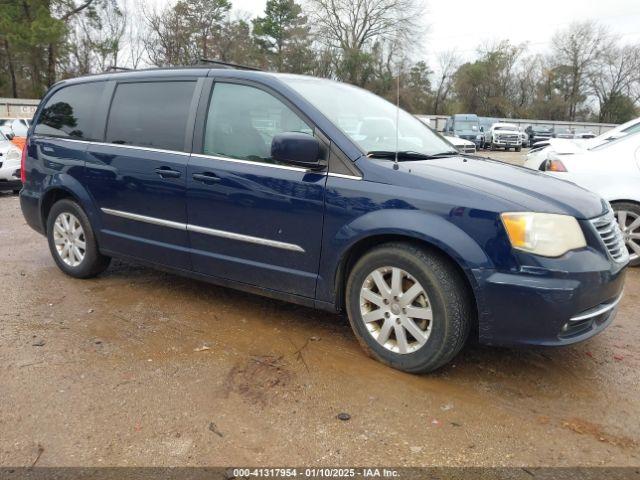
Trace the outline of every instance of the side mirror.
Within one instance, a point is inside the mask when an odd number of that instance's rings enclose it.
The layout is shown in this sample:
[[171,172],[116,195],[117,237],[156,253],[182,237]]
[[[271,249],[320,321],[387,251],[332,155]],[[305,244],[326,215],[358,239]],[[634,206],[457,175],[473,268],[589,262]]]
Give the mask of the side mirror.
[[484,127],[482,126],[480,126],[480,132],[484,132]]
[[277,161],[304,167],[313,168],[319,166],[320,150],[320,144],[318,140],[311,135],[297,132],[284,132],[273,137],[271,145],[271,158]]
[[16,135],[12,132],[7,132],[6,131],[5,136],[8,140],[12,140],[15,136]]

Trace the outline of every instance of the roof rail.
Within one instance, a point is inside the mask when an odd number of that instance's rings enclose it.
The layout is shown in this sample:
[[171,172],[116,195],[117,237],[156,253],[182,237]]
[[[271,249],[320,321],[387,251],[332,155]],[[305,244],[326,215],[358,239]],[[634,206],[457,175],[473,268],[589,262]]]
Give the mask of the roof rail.
[[237,69],[256,71],[261,71],[261,69],[249,66],[238,64],[228,62],[224,62],[219,60],[203,58],[200,58],[199,61],[201,63],[207,63],[216,65],[220,66],[224,68]]
[[126,67],[122,67],[114,65],[110,65],[112,66],[107,67],[106,71],[132,71],[136,69]]

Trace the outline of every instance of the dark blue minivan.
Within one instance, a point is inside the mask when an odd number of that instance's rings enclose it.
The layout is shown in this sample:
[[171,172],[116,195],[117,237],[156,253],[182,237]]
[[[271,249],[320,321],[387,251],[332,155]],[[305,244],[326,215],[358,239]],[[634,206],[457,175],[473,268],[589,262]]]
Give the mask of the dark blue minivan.
[[564,345],[584,340],[603,330],[612,320],[621,297],[628,254],[609,205],[593,193],[541,173],[455,152],[449,143],[406,112],[367,91],[341,83],[309,77],[229,69],[189,68],[114,73],[62,81],[51,88],[38,109],[23,153],[21,207],[28,224],[47,237],[54,260],[63,272],[80,279],[95,276],[107,268],[111,257],[129,259],[214,283],[335,312],[346,312],[357,337],[370,355],[396,368],[410,372],[429,372],[454,358],[471,332],[488,345]]

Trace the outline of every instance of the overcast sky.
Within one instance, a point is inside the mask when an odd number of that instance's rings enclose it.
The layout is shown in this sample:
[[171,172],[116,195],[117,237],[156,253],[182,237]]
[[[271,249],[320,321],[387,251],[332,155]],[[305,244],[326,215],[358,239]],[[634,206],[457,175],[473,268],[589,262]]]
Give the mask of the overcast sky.
[[[528,41],[530,52],[543,52],[549,49],[553,33],[575,21],[595,19],[606,25],[626,43],[640,43],[640,0],[425,0],[424,22],[428,29],[414,57],[433,61],[439,52],[455,48],[459,55],[466,60],[473,58],[479,44],[507,39],[516,45]],[[241,13],[254,17],[263,14],[267,0],[231,0],[234,13]],[[173,3],[177,0],[145,0],[157,7]],[[296,0],[303,4],[305,0]]]
[[[461,56],[466,59],[473,56],[479,42],[508,39],[515,43],[529,42],[531,51],[546,51],[550,46],[550,39],[554,31],[576,21],[591,19],[597,19],[609,26],[613,32],[622,36],[624,42],[640,42],[640,0],[461,0],[426,0],[425,24],[430,27],[422,43],[422,56],[434,57],[439,52],[455,47]],[[254,16],[262,14],[267,0],[231,0],[235,11],[243,11]]]

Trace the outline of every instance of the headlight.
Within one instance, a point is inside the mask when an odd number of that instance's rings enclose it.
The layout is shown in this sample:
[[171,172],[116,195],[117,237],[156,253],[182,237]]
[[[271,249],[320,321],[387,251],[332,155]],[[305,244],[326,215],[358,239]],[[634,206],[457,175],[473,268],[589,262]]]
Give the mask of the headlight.
[[501,218],[513,248],[539,255],[549,257],[558,257],[572,250],[586,247],[586,242],[582,230],[576,219],[571,216],[554,214],[523,212],[501,214]]
[[482,139],[482,135],[476,135],[476,140],[480,140]]
[[12,147],[7,151],[6,157],[7,161],[12,160],[20,160],[21,156],[21,152],[18,148]]

